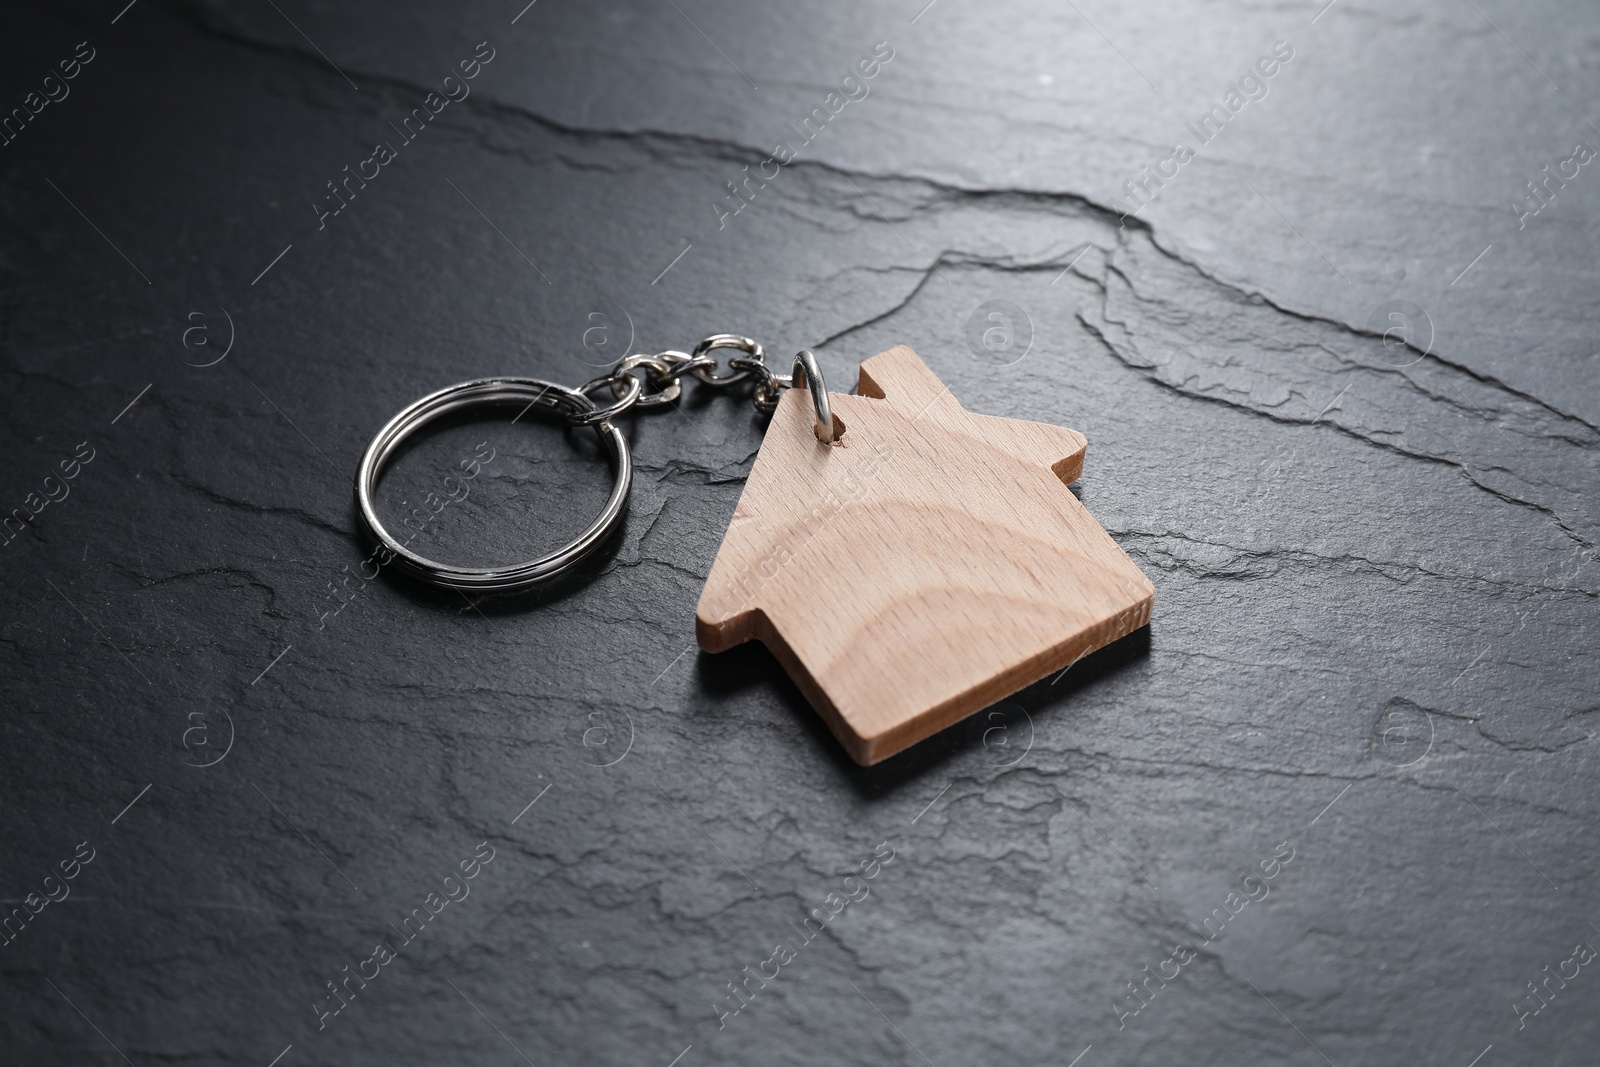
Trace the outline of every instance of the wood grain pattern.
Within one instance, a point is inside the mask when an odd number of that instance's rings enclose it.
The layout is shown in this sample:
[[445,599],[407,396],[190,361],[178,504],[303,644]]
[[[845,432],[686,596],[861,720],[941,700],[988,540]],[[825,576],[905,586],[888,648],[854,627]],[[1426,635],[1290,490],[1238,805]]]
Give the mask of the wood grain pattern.
[[874,764],[1148,623],[1154,592],[1146,578],[1066,487],[1081,471],[1086,439],[1068,428],[968,413],[913,351],[901,345],[862,363],[857,396],[829,394],[844,434],[830,447],[810,434],[811,402],[803,389],[790,389],[777,408],[696,610],[698,643],[710,653],[756,638],[770,648],[857,763]]

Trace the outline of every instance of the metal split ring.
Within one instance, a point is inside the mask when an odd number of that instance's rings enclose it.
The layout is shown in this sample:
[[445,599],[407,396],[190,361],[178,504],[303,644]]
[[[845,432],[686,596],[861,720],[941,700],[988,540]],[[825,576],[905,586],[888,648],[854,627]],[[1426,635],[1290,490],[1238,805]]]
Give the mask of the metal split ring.
[[549,581],[580,563],[613,533],[627,512],[632,476],[631,454],[625,436],[609,421],[598,421],[593,427],[610,456],[614,472],[613,488],[599,516],[578,537],[564,547],[533,560],[506,567],[478,568],[458,567],[428,559],[408,549],[385,529],[377,514],[373,500],[381,472],[398,447],[421,428],[448,414],[484,405],[512,405],[560,414],[567,421],[580,423],[599,410],[584,392],[535,379],[503,377],[465,381],[420,398],[393,417],[376,435],[361,458],[356,480],[358,516],[368,536],[392,554],[394,565],[411,576],[432,585],[469,592],[508,592],[526,589]]
[[[468,592],[512,592],[537,586],[571,569],[592,553],[618,528],[627,510],[632,477],[631,453],[626,439],[613,421],[631,408],[653,408],[677,400],[686,374],[720,389],[753,378],[755,406],[766,415],[776,409],[782,389],[802,385],[809,391],[814,413],[812,432],[819,442],[832,443],[834,424],[824,379],[814,354],[806,349],[797,354],[790,377],[773,374],[757,341],[737,335],[719,334],[706,338],[690,353],[672,351],[628,356],[609,372],[574,389],[536,379],[513,377],[484,378],[460,383],[420,398],[395,415],[376,435],[362,456],[356,479],[357,515],[366,535],[392,555],[392,562],[403,572],[428,584]],[[454,412],[487,405],[519,405],[518,417],[531,409],[560,416],[568,425],[592,427],[608,451],[614,471],[613,489],[598,518],[570,544],[537,559],[511,566],[483,568],[458,567],[430,560],[408,549],[383,527],[373,502],[383,469],[401,444],[427,424]],[[719,375],[713,352],[726,347],[742,353],[728,360],[729,372]],[[591,396],[608,389],[613,402],[600,406]],[[644,367],[644,379],[632,372]]]

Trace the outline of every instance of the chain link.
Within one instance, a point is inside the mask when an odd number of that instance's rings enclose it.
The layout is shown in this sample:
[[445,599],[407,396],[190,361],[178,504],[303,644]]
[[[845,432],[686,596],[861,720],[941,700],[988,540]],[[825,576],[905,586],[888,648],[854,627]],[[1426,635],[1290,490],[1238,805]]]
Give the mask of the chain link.
[[[691,353],[669,350],[652,355],[638,354],[627,356],[606,374],[582,384],[576,391],[587,397],[609,387],[612,403],[584,412],[567,412],[565,417],[571,425],[600,425],[632,408],[649,409],[671,404],[681,396],[683,378],[688,375],[713,388],[724,389],[753,380],[752,401],[759,412],[768,416],[776,409],[782,390],[791,386],[793,377],[776,374],[766,363],[763,347],[751,338],[729,334],[716,334],[702,340]],[[719,361],[712,353],[720,349],[733,349],[740,353],[728,359],[725,372],[719,373]]]

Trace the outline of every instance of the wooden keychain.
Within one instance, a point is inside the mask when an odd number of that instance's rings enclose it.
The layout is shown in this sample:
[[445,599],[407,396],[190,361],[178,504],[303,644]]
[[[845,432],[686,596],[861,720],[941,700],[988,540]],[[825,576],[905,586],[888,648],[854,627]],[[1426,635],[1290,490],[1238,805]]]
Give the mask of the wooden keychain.
[[[469,592],[513,592],[535,587],[571,569],[607,541],[625,516],[632,479],[631,450],[613,421],[626,410],[664,406],[678,399],[685,375],[720,389],[751,381],[755,406],[772,420],[708,577],[695,617],[700,648],[715,653],[753,639],[767,645],[857,764],[872,765],[1149,623],[1154,591],[1149,581],[1066,487],[1081,474],[1086,438],[1060,426],[968,413],[912,349],[900,345],[861,363],[856,395],[828,394],[813,353],[799,352],[790,377],[774,374],[754,340],[724,333],[707,338],[692,351],[628,356],[608,373],[574,389],[534,379],[506,377],[461,382],[415,401],[382,427],[363,455],[356,480],[358,514],[367,534],[400,570],[432,585]],[[515,404],[594,428],[612,461],[615,483],[601,515],[569,545],[538,559],[507,568],[461,568],[425,559],[391,537],[377,516],[373,498],[383,467],[404,439],[440,416],[487,404]],[[721,374],[714,351],[738,350]]]

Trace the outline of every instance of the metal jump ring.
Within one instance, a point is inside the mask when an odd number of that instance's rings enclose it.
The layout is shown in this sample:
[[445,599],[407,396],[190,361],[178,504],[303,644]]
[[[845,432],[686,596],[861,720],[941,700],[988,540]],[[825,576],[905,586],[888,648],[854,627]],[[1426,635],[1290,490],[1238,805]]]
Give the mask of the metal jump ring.
[[589,411],[567,415],[567,422],[578,426],[607,424],[609,420],[639,403],[643,385],[639,378],[630,374],[624,374],[622,378],[610,375],[595,378],[578,387],[575,391],[587,398],[590,393],[608,386],[613,386],[613,396],[617,395],[614,387],[618,384],[623,384],[623,391],[615,402],[604,407],[595,407]]
[[812,430],[818,441],[827,444],[833,441],[833,421],[826,387],[820,367],[813,352],[809,350],[801,350],[796,355],[789,383],[792,388],[798,386],[802,378],[811,397],[815,417]]
[[433,561],[411,551],[389,534],[378,518],[373,500],[382,470],[397,448],[420,428],[447,414],[478,406],[515,404],[558,412],[568,418],[585,416],[597,410],[591,400],[579,391],[535,379],[504,377],[465,381],[418,399],[393,417],[371,441],[361,459],[356,480],[357,514],[368,536],[393,555],[393,561],[404,573],[431,585],[471,592],[508,592],[534,587],[572,568],[598,548],[617,527],[626,513],[632,478],[631,455],[625,436],[610,421],[593,427],[608,452],[614,468],[614,485],[606,504],[594,522],[568,545],[531,561],[507,567],[489,568],[457,567]]

